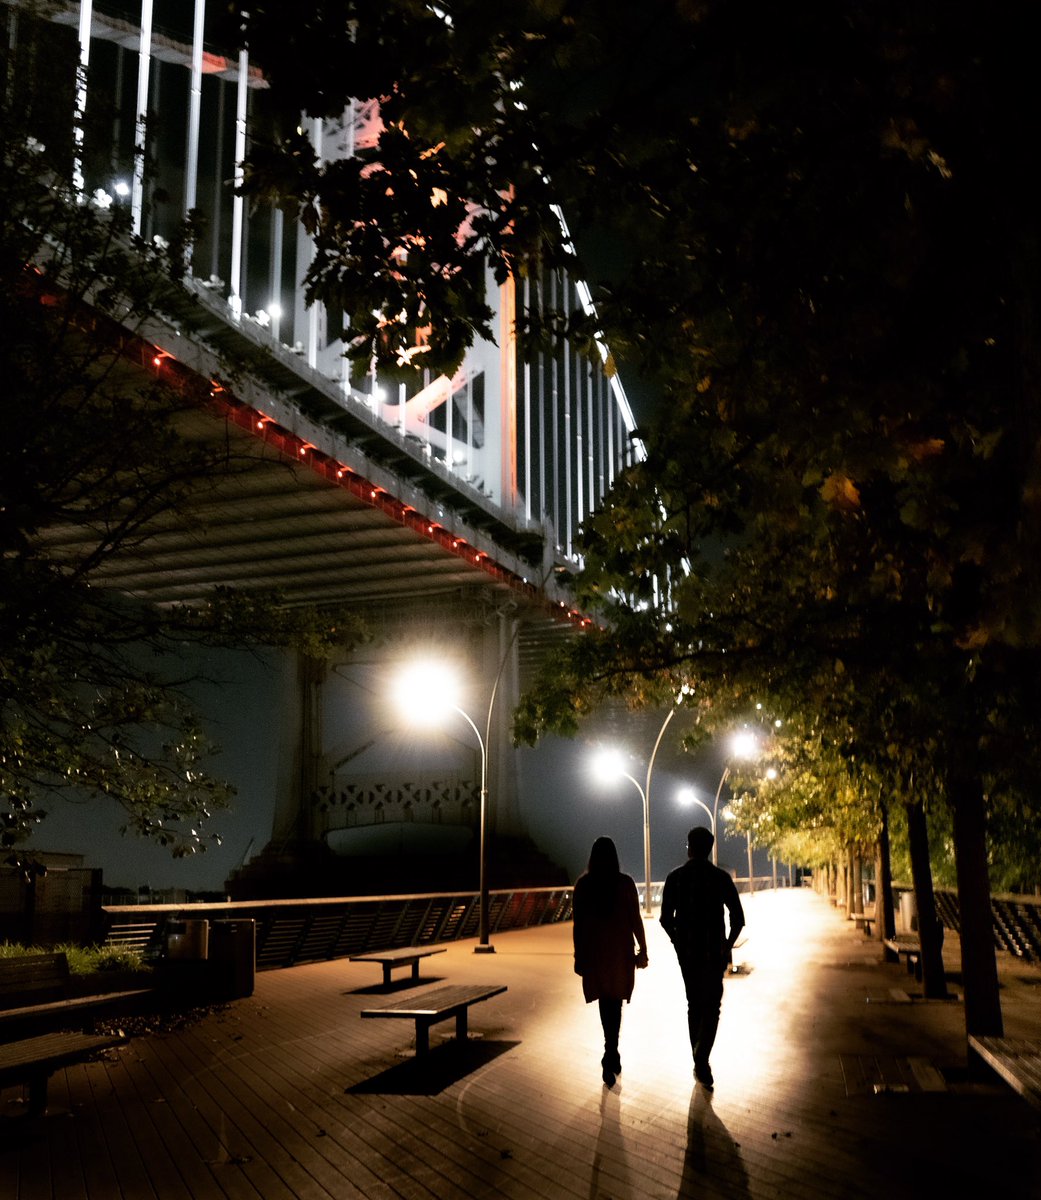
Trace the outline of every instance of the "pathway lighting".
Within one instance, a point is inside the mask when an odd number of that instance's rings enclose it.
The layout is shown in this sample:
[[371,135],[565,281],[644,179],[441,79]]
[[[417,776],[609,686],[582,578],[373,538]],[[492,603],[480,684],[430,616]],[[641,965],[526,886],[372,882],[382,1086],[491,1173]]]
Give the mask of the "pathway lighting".
[[[481,769],[479,835],[479,939],[474,953],[493,953],[494,949],[489,940],[489,897],[487,873],[487,825],[488,729],[483,737],[473,718],[458,704],[460,685],[458,677],[446,663],[435,661],[420,661],[409,664],[395,678],[394,697],[398,707],[419,727],[438,728],[449,713],[455,713],[466,721],[476,737],[481,752]],[[491,720],[491,703],[488,715],[488,726]]]
[[[716,827],[716,818],[720,797],[724,784],[730,775],[730,764],[732,759],[752,759],[758,754],[759,748],[757,738],[751,730],[740,730],[731,737],[729,745],[729,756],[720,778],[716,792],[713,807],[713,832]],[[718,840],[713,843],[713,864],[718,866]]]
[[715,820],[712,810],[698,797],[693,788],[688,786],[681,789],[677,796],[680,802],[686,805],[695,805],[701,808],[705,812],[709,819],[711,824],[711,831],[715,837]]
[[620,778],[624,778],[631,782],[640,794],[643,810],[644,860],[645,873],[644,908],[647,915],[652,914],[651,897],[650,828],[648,797],[645,788],[640,785],[636,778],[625,770],[625,760],[619,751],[610,749],[601,749],[593,759],[593,769],[596,776],[601,782],[610,783]]

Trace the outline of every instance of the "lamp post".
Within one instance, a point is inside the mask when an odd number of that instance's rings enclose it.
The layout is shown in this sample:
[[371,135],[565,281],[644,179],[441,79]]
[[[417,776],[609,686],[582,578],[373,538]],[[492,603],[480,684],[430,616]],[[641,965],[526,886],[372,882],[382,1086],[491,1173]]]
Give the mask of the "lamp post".
[[[411,665],[402,671],[397,681],[398,703],[410,713],[417,713],[428,722],[435,722],[444,712],[451,711],[462,717],[472,730],[477,740],[481,757],[481,774],[479,820],[479,937],[474,953],[495,953],[489,938],[489,894],[487,872],[488,737],[483,735],[471,717],[456,701],[457,680],[443,664],[419,662]],[[489,728],[495,693],[493,689],[488,716]]]
[[[715,796],[712,814],[712,828],[714,835],[717,825],[718,806],[724,784],[730,775],[730,763],[729,758],[753,758],[758,751],[758,743],[754,734],[746,730],[742,730],[732,736],[730,743],[730,755],[721,775]],[[718,866],[718,839],[713,842],[713,864]]]
[[651,897],[651,873],[650,822],[648,796],[646,791],[635,778],[624,769],[620,755],[611,751],[602,751],[595,761],[596,772],[604,779],[610,781],[617,777],[622,777],[630,781],[640,794],[643,810],[644,863],[645,872],[644,907],[646,915],[652,914]]
[[683,803],[696,805],[702,809],[708,817],[711,823],[711,831],[715,837],[715,818],[712,810],[701,799],[697,797],[692,788],[688,787],[684,787],[679,793],[679,798]]

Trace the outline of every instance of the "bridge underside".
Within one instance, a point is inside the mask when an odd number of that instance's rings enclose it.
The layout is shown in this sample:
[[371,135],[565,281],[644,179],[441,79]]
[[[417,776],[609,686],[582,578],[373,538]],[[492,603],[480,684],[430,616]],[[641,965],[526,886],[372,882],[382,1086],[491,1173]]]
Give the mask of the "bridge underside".
[[[354,602],[360,604],[412,603],[425,597],[483,591],[519,596],[527,591],[521,562],[499,569],[493,559],[353,471],[339,480],[322,464],[292,460],[293,438],[281,449],[263,436],[219,415],[200,411],[181,427],[184,435],[226,446],[228,469],[223,475],[200,482],[187,513],[172,513],[152,525],[147,540],[112,557],[93,576],[94,586],[107,587],[154,604],[197,603],[219,586],[280,593],[290,605]],[[49,527],[40,539],[56,559],[74,559],[97,541],[94,533],[71,526]]]
[[[143,536],[101,562],[92,572],[92,584],[156,606],[203,603],[217,587],[278,595],[287,606],[348,604],[377,624],[410,614],[421,619],[467,620],[467,613],[509,609],[523,618],[525,643],[564,636],[575,619],[556,583],[555,555],[542,530],[512,522],[481,497],[454,488],[408,444],[367,426],[362,417],[301,384],[291,391],[282,365],[271,354],[257,356],[253,374],[236,378],[234,394],[219,383],[219,351],[205,345],[214,338],[210,329],[199,330],[205,341],[187,339],[160,321],[123,366],[131,386],[142,371],[162,374],[187,400],[173,422],[179,437],[222,465],[195,483],[188,504],[152,520]],[[95,552],[99,530],[71,523],[50,526],[37,534],[45,551],[59,561],[78,562]]]

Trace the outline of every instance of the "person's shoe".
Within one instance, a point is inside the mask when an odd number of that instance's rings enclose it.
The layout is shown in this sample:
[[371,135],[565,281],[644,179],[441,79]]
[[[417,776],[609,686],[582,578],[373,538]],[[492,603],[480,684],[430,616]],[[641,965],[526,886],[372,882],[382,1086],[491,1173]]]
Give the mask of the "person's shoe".
[[616,1075],[606,1064],[603,1068],[602,1077],[605,1084],[609,1089],[613,1087],[616,1081]]
[[619,1054],[615,1053],[610,1065],[613,1072],[616,1076],[622,1074],[622,1066]]
[[701,1065],[695,1065],[694,1072],[696,1081],[700,1084],[708,1091],[712,1091],[714,1087],[714,1079],[710,1067],[706,1064]]

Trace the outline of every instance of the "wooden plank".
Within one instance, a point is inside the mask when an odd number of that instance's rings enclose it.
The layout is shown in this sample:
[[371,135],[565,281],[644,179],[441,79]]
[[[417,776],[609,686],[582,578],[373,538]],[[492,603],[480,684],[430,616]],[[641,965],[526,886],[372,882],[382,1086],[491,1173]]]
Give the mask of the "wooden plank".
[[[332,1194],[339,1196],[348,1180],[352,1195],[368,1196],[394,1184],[386,1172],[373,1167],[374,1152],[363,1123],[349,1118],[342,1105],[342,1088],[331,1089],[314,1082],[315,1074],[298,1043],[288,1052],[280,1045],[259,1048],[257,1053],[246,1058],[230,1058],[223,1069],[226,1076],[237,1076],[236,1087],[246,1087],[269,1113],[278,1112],[277,1135],[285,1146],[303,1160],[307,1151],[308,1167]],[[409,1200],[429,1200],[430,1194],[426,1189],[406,1191],[394,1186],[394,1192],[409,1196]],[[319,1060],[326,1065],[325,1055]]]
[[968,1043],[989,1066],[1032,1105],[1041,1109],[1041,1040],[971,1036]]
[[0,958],[0,1008],[8,1008],[38,1001],[58,999],[64,995],[68,985],[69,973],[66,955],[61,953],[36,955],[19,955]]
[[364,1018],[372,1017],[414,1019],[418,1017],[439,1018],[449,1018],[461,1008],[486,1000],[507,991],[506,985],[479,984],[475,985],[453,985],[426,991],[406,999],[395,1001],[374,1009],[363,1009],[360,1015]]
[[259,1193],[241,1172],[221,1171],[219,1178],[212,1165],[217,1158],[220,1134],[186,1093],[179,1074],[171,1071],[164,1038],[154,1038],[138,1044],[139,1053],[134,1066],[141,1071],[143,1088],[153,1088],[157,1106],[161,1109],[167,1144],[181,1155],[182,1170],[190,1181],[199,1180],[198,1186],[193,1183],[196,1196],[212,1196],[217,1200],[257,1200]]
[[351,955],[349,961],[358,962],[395,963],[410,962],[433,955],[446,952],[447,947],[403,947],[388,951]]
[[198,1029],[186,1029],[168,1043],[170,1050],[184,1060],[207,1064],[184,1081],[186,1092],[206,1116],[222,1129],[222,1142],[227,1135],[227,1165],[241,1170],[265,1200],[336,1200],[323,1188],[319,1188],[303,1169],[296,1158],[276,1139],[271,1138],[267,1125],[268,1113],[260,1111],[251,1090],[233,1088],[213,1053],[212,1039],[207,1047]]

